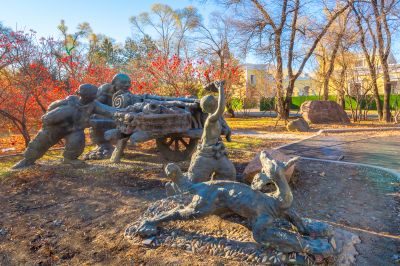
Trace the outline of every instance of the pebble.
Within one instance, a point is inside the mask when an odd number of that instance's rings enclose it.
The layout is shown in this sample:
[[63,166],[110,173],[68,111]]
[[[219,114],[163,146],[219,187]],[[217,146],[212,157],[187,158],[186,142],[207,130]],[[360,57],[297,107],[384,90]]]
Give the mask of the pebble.
[[2,228],[0,228],[0,236],[4,236],[7,235],[8,231],[6,229]]
[[152,237],[147,239],[146,239],[142,241],[142,244],[145,245],[150,245],[153,241],[155,238],[156,237]]
[[266,263],[268,261],[268,257],[267,256],[263,256],[261,263]]
[[[185,252],[196,254],[208,254],[212,256],[218,256],[246,263],[254,263],[266,265],[277,264],[284,264],[288,258],[286,254],[265,248],[256,244],[246,228],[240,228],[216,230],[212,232],[208,230],[203,231],[199,230],[191,233],[180,233],[188,229],[187,228],[181,229],[161,229],[160,233],[157,238],[153,237],[144,240],[139,237],[131,239],[138,244],[156,246],[164,244],[172,248],[178,248]],[[170,209],[175,205],[164,202],[164,204],[156,204],[144,213],[144,217],[150,218],[159,213],[164,209]],[[177,222],[178,227],[185,224]],[[3,234],[0,227],[0,235]],[[239,219],[237,222],[242,223]]]
[[63,224],[61,220],[54,220],[52,223],[53,226],[59,227]]

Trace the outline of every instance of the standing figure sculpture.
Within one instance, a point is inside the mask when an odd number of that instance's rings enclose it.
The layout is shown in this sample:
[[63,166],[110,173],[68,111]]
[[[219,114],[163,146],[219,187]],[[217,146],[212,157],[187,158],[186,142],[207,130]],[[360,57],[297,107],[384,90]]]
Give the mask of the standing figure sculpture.
[[[105,119],[104,116],[98,115],[96,114],[91,117],[91,122],[90,135],[91,141],[97,146],[85,155],[85,159],[94,159],[92,160],[105,159],[110,158],[114,150],[114,148],[110,141],[105,139],[104,135],[106,131],[115,128],[116,126],[115,122],[111,119]],[[128,93],[131,86],[131,80],[128,75],[120,73],[115,75],[110,83],[106,83],[100,86],[97,95],[97,101],[104,104],[109,106],[113,106],[113,101],[116,96],[123,94]],[[138,103],[142,100],[138,98]]]
[[[196,152],[194,153],[187,173],[190,180],[195,183],[207,181],[211,178],[215,179],[232,180],[236,180],[236,170],[232,162],[228,159],[226,150],[221,138],[221,133],[225,125],[223,124],[224,120],[222,119],[225,108],[224,87],[224,81],[215,82],[207,86],[206,89],[213,90],[218,89],[219,94],[218,101],[214,96],[210,95],[205,96],[201,99],[200,104],[202,111],[208,114],[208,116],[205,122],[200,144]],[[229,142],[230,140],[230,132],[226,135]]]
[[32,165],[45,154],[47,150],[56,144],[62,139],[65,139],[65,150],[63,154],[63,162],[79,166],[84,163],[77,159],[82,153],[85,147],[85,138],[84,129],[90,126],[89,123],[92,114],[97,114],[108,117],[112,117],[114,113],[117,109],[103,104],[95,100],[98,90],[96,86],[89,84],[82,84],[78,89],[77,96],[69,96],[65,99],[56,101],[50,104],[46,113],[42,117],[42,128],[28,146],[24,153],[24,159],[13,166],[13,169],[23,168]]
[[[248,220],[255,241],[267,247],[271,247],[285,253],[300,252],[328,257],[334,254],[333,230],[329,225],[319,222],[307,222],[297,215],[292,206],[293,196],[285,176],[284,171],[296,162],[298,157],[284,163],[268,158],[268,153],[262,152],[260,158],[262,165],[262,172],[256,175],[251,187],[243,183],[222,180],[210,181],[202,183],[194,183],[185,176],[176,164],[168,164],[165,169],[167,175],[181,192],[186,192],[193,195],[192,202],[183,207],[179,206],[174,209],[159,214],[152,218],[145,219],[134,232],[146,237],[157,233],[157,225],[167,221],[197,219],[210,215],[222,215],[230,213],[234,213]],[[267,184],[272,182],[276,187],[276,191],[272,193],[263,193],[259,190]],[[284,228],[276,222],[280,219],[287,220],[296,230]]]

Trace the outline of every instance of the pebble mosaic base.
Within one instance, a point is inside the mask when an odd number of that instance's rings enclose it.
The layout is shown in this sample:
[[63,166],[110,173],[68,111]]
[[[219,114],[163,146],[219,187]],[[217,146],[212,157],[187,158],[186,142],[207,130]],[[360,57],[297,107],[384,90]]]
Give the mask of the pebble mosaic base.
[[[271,248],[266,248],[254,241],[251,235],[251,231],[246,228],[245,221],[238,216],[229,217],[229,220],[238,224],[237,226],[228,228],[223,227],[216,230],[201,230],[201,225],[197,231],[189,231],[182,227],[183,223],[187,223],[187,221],[175,221],[164,224],[157,235],[146,239],[142,238],[135,234],[138,225],[140,220],[153,217],[161,212],[184,206],[191,202],[193,195],[186,194],[170,197],[160,200],[152,204],[146,211],[138,222],[129,226],[126,231],[125,235],[130,239],[133,244],[147,246],[155,248],[161,245],[179,249],[189,253],[202,254],[206,254],[223,257],[232,260],[245,262],[247,264],[274,265],[316,265],[316,259],[303,253],[294,253],[286,254],[275,250]],[[332,264],[332,261],[323,260],[318,262],[324,264]]]

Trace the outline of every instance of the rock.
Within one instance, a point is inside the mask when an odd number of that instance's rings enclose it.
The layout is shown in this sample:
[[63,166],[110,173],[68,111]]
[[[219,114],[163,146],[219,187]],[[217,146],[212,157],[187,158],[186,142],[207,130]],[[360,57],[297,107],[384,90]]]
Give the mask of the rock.
[[[252,181],[254,176],[261,171],[262,167],[262,166],[259,158],[260,154],[259,152],[247,165],[243,173],[244,180],[245,182],[250,184]],[[285,154],[277,150],[266,150],[273,159],[281,161],[287,161],[291,159],[292,157]],[[294,171],[295,167],[295,165],[293,165],[285,171],[285,175],[288,182],[290,181]]]
[[151,244],[155,238],[156,237],[153,237],[146,239],[142,241],[142,244],[147,246],[150,245],[151,245]]
[[60,220],[54,220],[52,223],[52,225],[56,227],[59,227],[64,223]]
[[299,118],[289,122],[286,127],[288,131],[294,131],[305,132],[309,131],[310,128],[307,122],[302,118]]
[[361,242],[360,238],[356,235],[350,232],[337,228],[335,228],[334,231],[335,245],[339,254],[338,253],[336,259],[339,265],[343,265],[344,266],[348,265],[352,265],[355,263],[358,253],[355,247],[355,245]]
[[300,111],[303,117],[309,124],[338,123],[346,123],[344,124],[350,123],[350,120],[346,113],[340,105],[335,102],[331,101],[306,101],[300,106]]
[[6,236],[8,232],[6,229],[2,228],[0,228],[0,236]]

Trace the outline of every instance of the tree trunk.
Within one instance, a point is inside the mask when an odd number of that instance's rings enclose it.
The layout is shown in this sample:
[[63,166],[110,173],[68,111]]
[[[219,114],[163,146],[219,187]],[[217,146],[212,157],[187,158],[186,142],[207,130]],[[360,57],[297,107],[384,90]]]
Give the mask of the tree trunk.
[[21,132],[23,136],[25,144],[25,147],[27,147],[31,139],[30,140],[30,136],[28,131],[26,125],[22,125],[22,132]]
[[384,75],[384,93],[383,112],[383,118],[387,123],[391,122],[391,118],[390,101],[391,89],[390,78],[386,77],[385,76],[387,75]]
[[[391,87],[390,80],[388,63],[387,61],[389,54],[391,46],[391,33],[388,26],[386,16],[385,6],[385,1],[381,0],[379,4],[377,0],[372,0],[371,3],[374,12],[376,29],[378,45],[379,57],[383,72],[384,90],[383,116],[384,122],[391,122],[390,101]],[[386,44],[383,35],[383,30],[386,33]],[[382,31],[382,23],[383,25],[383,29]]]
[[332,74],[334,70],[335,65],[335,61],[338,50],[339,50],[340,44],[342,38],[342,34],[338,34],[337,38],[335,42],[330,60],[328,69],[324,77],[323,90],[323,98],[326,102],[329,98],[329,81]]
[[345,98],[344,91],[338,91],[337,96],[338,97],[337,100],[338,104],[342,107],[343,110],[345,110]]
[[276,78],[276,91],[277,89],[276,98],[276,103],[277,107],[278,117],[287,121],[288,115],[285,108],[285,102],[283,90],[283,64],[281,52],[281,42],[280,35],[275,36],[275,50],[277,63]]
[[227,111],[231,116],[233,118],[235,118],[235,113],[231,105],[232,104],[228,104],[226,105]]
[[290,80],[287,89],[287,93],[285,99],[284,108],[285,106],[284,114],[285,112],[285,119],[286,121],[289,117],[290,113],[290,109],[292,101],[292,95],[294,88],[295,83],[295,79],[291,79],[293,80]]

